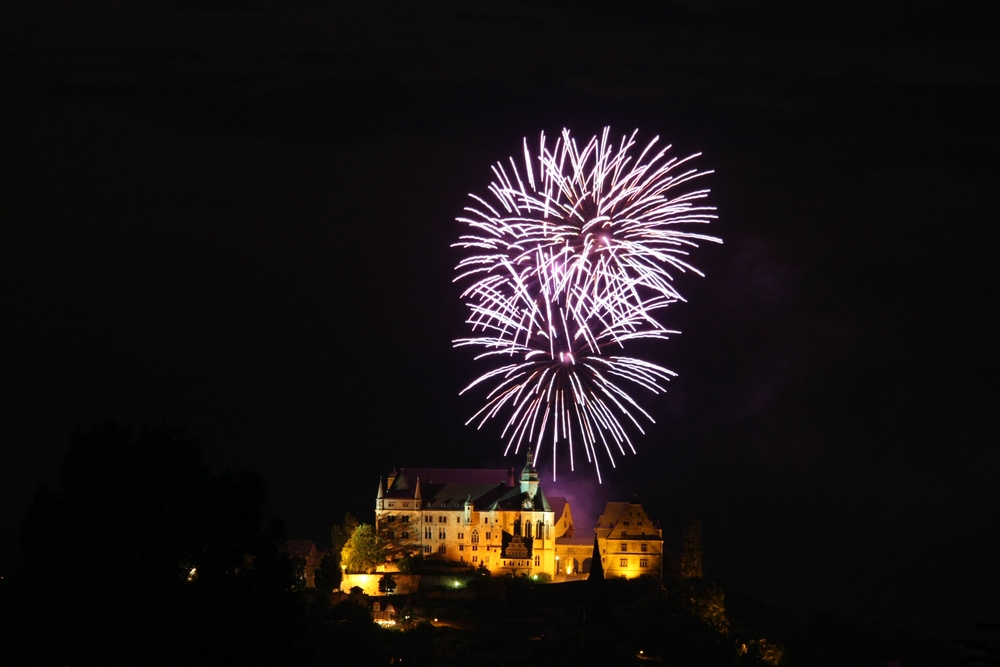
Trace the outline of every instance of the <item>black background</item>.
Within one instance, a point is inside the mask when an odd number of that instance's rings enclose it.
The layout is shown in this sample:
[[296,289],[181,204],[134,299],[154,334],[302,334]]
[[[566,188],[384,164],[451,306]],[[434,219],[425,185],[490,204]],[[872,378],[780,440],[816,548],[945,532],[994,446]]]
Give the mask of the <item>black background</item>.
[[[678,281],[689,302],[668,309],[666,322],[684,334],[649,350],[649,357],[680,373],[665,397],[640,397],[657,422],[600,485],[586,464],[545,484],[549,494],[569,494],[579,523],[593,522],[606,500],[625,500],[638,492],[672,544],[691,515],[702,518],[708,573],[794,613],[828,610],[951,638],[971,633],[973,618],[997,618],[998,494],[996,316],[998,54],[995,17],[968,4],[696,3],[440,2],[60,2],[0,9],[0,575],[17,566],[16,524],[41,480],[53,484],[72,429],[110,418],[134,424],[170,421],[200,436],[213,467],[260,470],[290,536],[329,541],[329,527],[347,511],[369,520],[378,477],[395,466],[472,467],[522,465],[521,456],[504,459],[496,424],[479,432],[463,425],[480,398],[456,393],[482,369],[450,341],[466,333],[453,272],[459,216],[470,192],[485,193],[492,163],[520,153],[521,140],[568,127],[584,138],[606,126],[672,142],[679,156],[702,150],[724,245],[702,247],[693,260],[707,275]],[[542,456],[543,479],[551,479],[550,452]]]

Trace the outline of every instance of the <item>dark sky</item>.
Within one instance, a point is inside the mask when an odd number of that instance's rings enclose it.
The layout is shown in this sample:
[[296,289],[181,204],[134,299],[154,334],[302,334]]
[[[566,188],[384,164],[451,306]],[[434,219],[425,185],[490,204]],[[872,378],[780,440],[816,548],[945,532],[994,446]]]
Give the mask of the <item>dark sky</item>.
[[521,457],[503,460],[498,428],[478,432],[462,425],[479,405],[456,394],[481,368],[449,342],[466,333],[453,272],[459,215],[469,192],[485,192],[492,163],[519,152],[521,137],[568,128],[583,136],[603,128],[662,135],[681,155],[703,150],[724,245],[699,250],[695,262],[708,276],[678,284],[690,302],[669,308],[666,322],[684,334],[650,350],[650,358],[680,373],[665,396],[642,398],[657,422],[600,487],[586,465],[545,488],[569,494],[592,522],[603,503],[639,493],[672,545],[689,516],[702,518],[708,570],[734,587],[796,613],[827,610],[949,637],[969,634],[973,618],[997,618],[1000,571],[994,550],[1000,521],[996,337],[1000,99],[996,18],[951,2],[934,11],[905,4],[747,3],[425,1],[119,2],[4,3],[0,23],[0,574],[16,566],[16,524],[40,481],[54,482],[72,429],[112,418],[127,423],[176,423],[201,437],[211,466],[260,471],[290,535],[328,541],[329,527],[347,511],[369,519],[378,477],[394,466],[465,467],[521,465]]

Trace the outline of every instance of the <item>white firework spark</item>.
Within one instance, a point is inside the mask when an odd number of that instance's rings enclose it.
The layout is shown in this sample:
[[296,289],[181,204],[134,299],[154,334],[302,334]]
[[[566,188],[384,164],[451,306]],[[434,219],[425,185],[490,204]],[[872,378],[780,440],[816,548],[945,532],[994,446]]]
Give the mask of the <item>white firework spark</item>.
[[684,191],[682,186],[707,173],[687,166],[698,154],[682,159],[667,156],[670,146],[657,149],[655,137],[635,159],[631,154],[637,132],[612,146],[607,128],[581,149],[566,129],[550,151],[542,134],[537,157],[532,158],[525,140],[523,173],[514,160],[493,167],[492,201],[470,194],[475,202],[458,221],[473,228],[454,245],[474,252],[458,264],[456,281],[473,280],[463,292],[474,336],[455,341],[456,346],[485,347],[476,359],[504,355],[516,360],[484,374],[462,392],[488,381],[496,382],[485,405],[471,420],[483,423],[509,410],[504,435],[517,452],[522,442],[551,440],[554,466],[559,442],[567,442],[572,469],[574,441],[580,443],[601,476],[596,451],[599,442],[614,466],[613,449],[635,451],[621,417],[643,430],[634,413],[654,421],[620,385],[623,380],[658,394],[673,372],[642,360],[610,354],[636,338],[666,338],[672,333],[656,319],[657,311],[682,298],[673,285],[674,272],[700,272],[686,261],[688,251],[702,241],[721,241],[677,226],[707,223],[715,218],[714,207],[701,204],[709,190]]

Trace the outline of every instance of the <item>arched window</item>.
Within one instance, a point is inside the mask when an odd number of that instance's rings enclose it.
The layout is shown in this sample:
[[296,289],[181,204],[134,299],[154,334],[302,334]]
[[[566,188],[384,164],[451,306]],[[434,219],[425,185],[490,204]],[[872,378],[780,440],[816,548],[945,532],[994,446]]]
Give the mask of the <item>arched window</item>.
[[471,543],[474,544],[478,544],[479,542],[479,535],[478,530],[474,529],[471,534]]
[[513,532],[516,536],[521,534],[521,522],[520,518],[516,519],[515,520],[513,526]]
[[527,538],[531,538],[532,536],[532,525],[530,521],[531,520],[529,520],[525,522],[525,532],[524,537]]
[[537,524],[536,537],[541,539],[544,535],[544,524],[542,520],[538,520]]

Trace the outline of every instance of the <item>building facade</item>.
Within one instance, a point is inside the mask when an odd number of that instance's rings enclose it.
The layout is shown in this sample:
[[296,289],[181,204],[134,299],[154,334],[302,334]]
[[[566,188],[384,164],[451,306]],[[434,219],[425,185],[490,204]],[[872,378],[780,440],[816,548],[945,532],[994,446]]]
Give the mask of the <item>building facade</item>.
[[586,577],[590,570],[595,535],[606,576],[631,578],[644,575],[661,576],[663,557],[662,531],[652,523],[639,501],[608,503],[594,530],[576,531],[569,502],[563,497],[547,497],[542,488],[529,449],[527,462],[518,476],[513,469],[401,469],[380,480],[375,503],[375,528],[387,546],[388,563],[421,553],[426,560],[452,561],[478,568],[480,564],[494,574],[550,575],[556,582]]
[[606,578],[616,577],[632,578],[644,575],[662,576],[663,558],[663,547],[662,530],[654,525],[636,497],[630,502],[609,502],[597,523],[595,530]]
[[422,554],[425,559],[455,561],[475,567],[482,565],[495,574],[554,574],[556,570],[556,516],[540,485],[530,450],[527,462],[519,476],[515,477],[514,469],[403,469],[393,472],[384,483],[380,480],[376,500],[376,529],[387,545],[389,559],[397,560],[407,555]]

